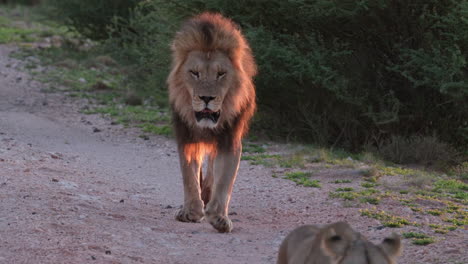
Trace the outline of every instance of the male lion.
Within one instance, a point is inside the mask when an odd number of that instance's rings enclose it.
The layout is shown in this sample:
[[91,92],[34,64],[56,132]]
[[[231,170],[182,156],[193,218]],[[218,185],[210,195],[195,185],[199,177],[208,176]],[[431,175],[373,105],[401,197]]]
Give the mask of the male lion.
[[[255,111],[255,91],[252,79],[256,72],[256,66],[249,45],[235,24],[230,20],[218,14],[203,13],[187,21],[176,35],[172,44],[172,52],[173,62],[171,72],[167,81],[169,88],[169,98],[173,114],[173,120],[177,142],[184,187],[184,206],[176,215],[177,220],[185,222],[200,222],[205,215],[211,225],[220,232],[231,232],[232,223],[228,216],[228,207],[241,156],[241,140],[248,128],[248,124]],[[202,178],[202,163],[206,156],[208,161],[206,176]]]
[[384,239],[380,245],[375,245],[364,238],[359,233],[355,231],[345,222],[338,222],[322,227],[311,225],[302,226],[294,230],[285,238],[280,247],[277,264],[395,264],[395,258],[400,254],[401,248],[400,236],[394,234]]

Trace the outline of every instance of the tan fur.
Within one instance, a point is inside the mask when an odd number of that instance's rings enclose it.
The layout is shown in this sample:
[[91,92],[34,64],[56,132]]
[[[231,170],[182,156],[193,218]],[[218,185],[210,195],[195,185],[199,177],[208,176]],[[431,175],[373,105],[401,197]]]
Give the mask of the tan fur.
[[[238,169],[241,152],[241,139],[248,129],[248,124],[255,111],[255,91],[252,79],[256,72],[256,68],[250,48],[240,31],[234,23],[218,14],[204,13],[187,21],[176,35],[171,47],[173,58],[172,69],[167,81],[169,88],[169,99],[174,116],[173,120],[179,149],[180,162],[184,183],[184,206],[176,215],[177,220],[198,222],[205,216],[212,225],[220,232],[231,232],[232,224],[227,216],[230,197]],[[196,119],[196,113],[207,112],[220,114],[217,122],[208,118]],[[208,169],[205,179],[201,178],[202,163],[208,156]]]
[[389,237],[384,239],[380,245],[375,245],[369,242],[357,232],[352,229],[346,222],[339,222],[321,227],[314,225],[308,225],[302,226],[292,231],[283,241],[280,247],[277,264],[396,264],[395,258],[400,254],[401,248],[401,243],[399,235],[393,234]]

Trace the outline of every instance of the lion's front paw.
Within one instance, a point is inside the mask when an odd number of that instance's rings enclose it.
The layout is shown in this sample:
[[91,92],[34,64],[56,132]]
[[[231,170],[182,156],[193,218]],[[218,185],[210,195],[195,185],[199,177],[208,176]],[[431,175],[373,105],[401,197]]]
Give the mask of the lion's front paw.
[[208,219],[210,223],[218,232],[223,233],[228,233],[232,231],[233,227],[232,221],[226,216],[216,215],[214,216],[210,216]]
[[203,209],[204,205],[202,201],[201,200],[190,204],[183,205],[185,206],[177,212],[175,217],[177,221],[186,222],[199,222],[204,218],[204,214]]

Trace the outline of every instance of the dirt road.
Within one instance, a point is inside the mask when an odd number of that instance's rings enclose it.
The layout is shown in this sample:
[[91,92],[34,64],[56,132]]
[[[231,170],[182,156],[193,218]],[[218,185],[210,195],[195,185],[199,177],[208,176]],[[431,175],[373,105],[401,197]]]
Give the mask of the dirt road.
[[[207,223],[182,223],[174,220],[174,215],[181,204],[183,192],[175,145],[172,140],[156,136],[146,140],[139,138],[137,131],[112,125],[110,121],[98,116],[87,116],[79,113],[80,102],[72,101],[62,95],[41,92],[45,85],[31,80],[31,76],[16,69],[22,63],[8,57],[13,47],[0,46],[0,263],[252,263],[274,263],[280,242],[289,231],[302,223],[327,223],[345,219],[375,242],[392,232],[388,229],[380,230],[377,220],[360,217],[356,208],[344,208],[341,204],[329,199],[326,188],[318,189],[300,187],[288,180],[271,177],[271,171],[260,166],[252,166],[242,161],[231,204],[231,218],[235,224],[233,234],[219,234]],[[447,244],[443,242],[421,248],[408,247],[400,263],[444,263],[448,259],[461,259],[462,246],[453,241]],[[430,252],[444,252],[446,258]]]

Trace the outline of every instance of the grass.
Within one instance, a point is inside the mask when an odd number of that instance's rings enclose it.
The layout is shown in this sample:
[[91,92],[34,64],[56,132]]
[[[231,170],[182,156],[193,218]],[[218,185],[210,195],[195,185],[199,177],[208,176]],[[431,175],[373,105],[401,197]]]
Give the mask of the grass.
[[412,224],[410,221],[402,217],[390,215],[384,211],[378,211],[374,209],[375,210],[363,209],[365,210],[360,210],[362,216],[365,216],[371,218],[377,219],[377,220],[381,221],[384,226],[392,228],[397,228]]
[[405,239],[416,238],[420,239],[424,238],[426,238],[430,237],[426,235],[426,234],[414,232],[404,232],[400,235],[402,235],[402,237],[407,238]]
[[436,209],[432,210],[427,210],[426,213],[431,215],[438,216],[442,215],[444,213],[440,210]]
[[412,244],[416,245],[420,245],[422,246],[434,243],[436,239],[428,237],[430,238],[426,238],[414,239],[412,242]]
[[447,179],[449,180],[440,179],[435,182],[433,191],[436,192],[445,192],[451,194],[454,198],[466,201],[468,200],[468,184],[462,182],[462,181],[454,179]]
[[367,203],[375,205],[379,204],[380,200],[380,198],[376,197],[364,197],[360,198],[360,200],[362,203]]
[[319,180],[311,180],[310,178],[313,174],[309,172],[290,172],[285,174],[285,179],[293,180],[296,184],[305,186],[306,187],[312,187],[319,188],[321,187],[320,182]]
[[435,242],[435,239],[427,235],[422,233],[412,232],[406,232],[402,233],[402,236],[407,239],[411,239],[412,240],[412,244],[417,245],[427,245]]
[[363,182],[361,185],[362,187],[367,188],[372,188],[376,186],[378,184],[367,182]]
[[36,30],[28,29],[17,28],[3,27],[0,26],[0,44],[3,44],[17,42],[33,42],[37,40],[37,37],[35,36],[37,32]]
[[329,195],[330,198],[340,198],[346,200],[353,200],[359,197],[359,195],[355,192],[330,192]]
[[258,144],[252,143],[244,143],[243,146],[243,150],[241,150],[245,153],[265,153],[266,151],[266,149],[262,146]]
[[353,181],[351,180],[344,179],[342,180],[336,180],[331,182],[331,183],[338,184],[346,183],[350,183]]

